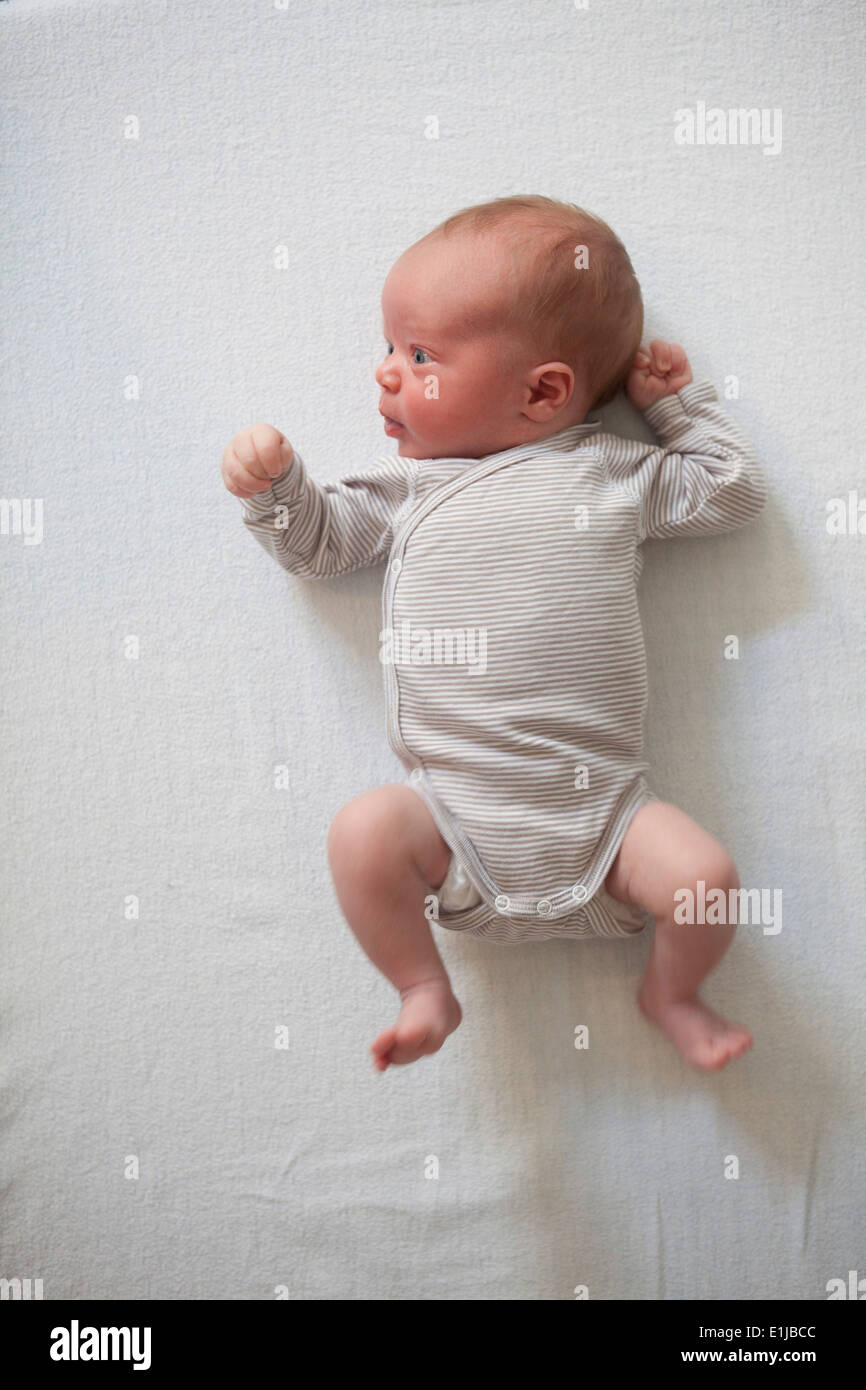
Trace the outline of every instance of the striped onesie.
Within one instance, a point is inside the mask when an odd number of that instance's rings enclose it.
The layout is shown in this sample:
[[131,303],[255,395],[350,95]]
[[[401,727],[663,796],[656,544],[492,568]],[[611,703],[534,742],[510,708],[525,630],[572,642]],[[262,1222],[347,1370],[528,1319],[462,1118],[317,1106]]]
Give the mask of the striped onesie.
[[453,853],[452,868],[470,888],[465,907],[430,906],[442,926],[501,943],[584,936],[624,937],[640,932],[652,920],[642,908],[618,902],[603,886],[633,815],[656,795],[647,787],[643,742],[647,689],[645,652],[637,598],[643,540],[729,531],[752,520],[766,502],[766,486],[751,444],[720,404],[712,384],[691,383],[643,412],[661,445],[604,434],[596,417],[545,438],[478,458],[378,458],[374,469],[321,485],[311,479],[296,451],[292,466],[266,490],[243,502],[243,522],[282,567],[300,577],[331,576],[384,561],[382,650],[389,742]]

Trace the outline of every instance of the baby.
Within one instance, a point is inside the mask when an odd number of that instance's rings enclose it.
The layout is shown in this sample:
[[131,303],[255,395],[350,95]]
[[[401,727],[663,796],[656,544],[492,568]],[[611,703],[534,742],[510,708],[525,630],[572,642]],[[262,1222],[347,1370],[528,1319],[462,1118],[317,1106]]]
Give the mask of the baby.
[[[327,852],[340,905],[363,950],[400,993],[400,1017],[371,1043],[378,1070],[436,1052],[463,1017],[431,930],[431,923],[496,942],[636,935],[654,921],[654,936],[637,1003],[691,1065],[717,1069],[752,1046],[751,1032],[711,1011],[697,992],[736,934],[736,913],[707,913],[713,922],[683,920],[687,900],[736,902],[739,879],[731,857],[717,839],[646,786],[643,739],[647,694],[645,655],[636,593],[646,538],[708,535],[737,528],[761,511],[767,491],[752,448],[706,381],[695,383],[683,348],[657,340],[642,348],[643,301],[628,255],[608,225],[575,206],[536,196],[500,198],[455,214],[408,249],[389,271],[381,297],[386,353],[376,372],[385,432],[397,446],[371,469],[322,486],[309,477],[300,455],[277,429],[261,423],[239,433],[224,452],[221,471],[228,490],[244,501],[243,521],[280,565],[300,577],[327,576],[386,561],[381,633],[389,743],[407,769],[407,781],[372,790],[343,806],[330,827]],[[623,387],[661,443],[620,440],[587,415]]]

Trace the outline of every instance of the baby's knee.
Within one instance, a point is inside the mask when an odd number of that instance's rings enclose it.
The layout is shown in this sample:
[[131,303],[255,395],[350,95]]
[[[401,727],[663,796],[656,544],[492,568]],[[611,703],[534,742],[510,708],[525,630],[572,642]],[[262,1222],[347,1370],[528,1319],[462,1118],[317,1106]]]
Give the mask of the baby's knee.
[[697,876],[703,880],[707,889],[720,889],[726,892],[732,889],[739,889],[740,882],[736,866],[730,854],[721,845],[710,853],[701,866],[701,873]]
[[337,813],[331,823],[327,839],[327,854],[333,872],[353,871],[376,878],[382,872],[392,857],[394,848],[393,819],[388,797],[383,795],[385,788],[359,796],[345,804]]
[[726,894],[731,890],[739,890],[740,882],[736,867],[729,853],[720,845],[705,850],[697,855],[691,856],[675,870],[669,871],[660,883],[656,882],[655,901],[649,905],[655,915],[669,915],[686,901],[703,900],[710,891],[719,890]]
[[713,891],[719,890],[726,894],[731,890],[739,888],[740,882],[736,867],[729,853],[720,846],[707,851],[689,864],[688,871],[680,876],[678,883],[670,885],[670,896],[674,902],[680,903],[684,892],[694,895],[699,899]]
[[365,842],[369,840],[369,821],[359,803],[362,798],[356,798],[340,808],[334,817],[329,828],[327,839],[327,855],[332,868],[341,868],[356,859],[364,856]]

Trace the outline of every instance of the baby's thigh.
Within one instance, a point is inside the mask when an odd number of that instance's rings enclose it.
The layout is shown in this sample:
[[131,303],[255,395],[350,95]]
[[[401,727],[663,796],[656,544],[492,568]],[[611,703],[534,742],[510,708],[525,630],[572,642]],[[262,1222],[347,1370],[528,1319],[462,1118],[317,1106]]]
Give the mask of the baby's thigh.
[[674,804],[652,800],[640,807],[631,822],[606,880],[606,886],[613,896],[623,901],[640,904],[655,916],[667,915],[675,908],[674,895],[686,886],[694,890],[699,879],[709,887],[738,887],[736,868],[726,848],[706,830]]
[[440,834],[428,807],[413,790],[404,784],[394,783],[374,789],[355,798],[340,809],[332,822],[328,836],[328,852],[333,867],[350,866],[374,878],[394,869],[414,867],[427,884],[439,884],[446,875],[451,855],[450,849]]

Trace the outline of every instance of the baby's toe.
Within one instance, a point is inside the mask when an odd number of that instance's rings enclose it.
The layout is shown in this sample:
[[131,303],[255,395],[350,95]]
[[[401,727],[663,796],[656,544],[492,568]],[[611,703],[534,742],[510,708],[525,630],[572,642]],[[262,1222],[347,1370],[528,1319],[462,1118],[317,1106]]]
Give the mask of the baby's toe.
[[392,1026],[381,1033],[372,1043],[370,1050],[374,1057],[380,1057],[389,1051],[394,1044],[396,1039],[396,1028]]

